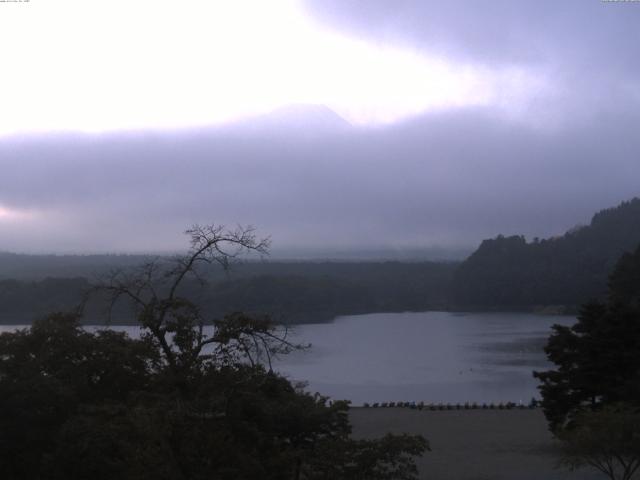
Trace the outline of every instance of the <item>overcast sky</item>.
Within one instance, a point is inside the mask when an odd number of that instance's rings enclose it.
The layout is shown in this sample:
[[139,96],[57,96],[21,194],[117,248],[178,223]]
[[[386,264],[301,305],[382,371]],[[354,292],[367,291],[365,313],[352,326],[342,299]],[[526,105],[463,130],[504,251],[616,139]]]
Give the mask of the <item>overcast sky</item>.
[[33,0],[0,4],[0,250],[36,252],[105,252],[174,250],[185,245],[181,232],[193,223],[253,224],[280,248],[404,248],[477,245],[480,240],[501,233],[543,237],[560,234],[578,223],[587,223],[594,212],[640,194],[640,3],[591,0],[490,0],[484,1],[370,0],[98,1]]

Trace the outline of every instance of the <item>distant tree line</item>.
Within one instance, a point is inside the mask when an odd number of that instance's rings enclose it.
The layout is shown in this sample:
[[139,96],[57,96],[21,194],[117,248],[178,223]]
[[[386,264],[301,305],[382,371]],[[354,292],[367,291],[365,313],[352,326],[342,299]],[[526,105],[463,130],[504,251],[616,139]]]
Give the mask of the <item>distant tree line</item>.
[[[448,287],[455,264],[423,262],[417,263],[383,262],[349,263],[318,262],[296,263],[267,263],[249,262],[235,265],[227,277],[212,269],[203,269],[202,276],[208,280],[204,289],[197,279],[188,279],[182,287],[184,296],[219,318],[230,312],[241,311],[273,315],[274,319],[290,323],[329,321],[337,315],[390,311],[445,309],[447,305]],[[81,300],[90,283],[86,277],[74,278],[48,278],[36,281],[0,280],[0,323],[24,323],[52,311],[73,309]],[[105,312],[95,305],[89,304],[83,321],[98,323],[105,322]],[[113,323],[131,323],[135,320],[127,308],[117,307],[112,314]]]
[[[249,261],[237,264],[228,276],[217,269],[204,269],[201,274],[209,283],[204,290],[195,278],[184,285],[185,297],[218,316],[237,311],[268,313],[276,319],[291,323],[329,321],[338,315],[393,311],[458,310],[530,310],[552,306],[569,313],[576,312],[585,299],[602,299],[606,296],[608,276],[620,255],[640,245],[640,199],[635,199],[595,214],[589,226],[575,228],[560,237],[527,242],[523,236],[500,236],[483,242],[471,256],[462,263],[416,262],[289,262]],[[0,253],[0,277],[13,274],[17,278],[0,280],[0,323],[24,323],[53,310],[66,310],[77,304],[89,282],[111,271],[154,260],[152,256],[27,256]],[[113,322],[130,324],[134,320],[127,309],[122,308],[114,312]],[[84,320],[100,323],[103,314],[90,308]],[[43,278],[44,271],[52,277]]]

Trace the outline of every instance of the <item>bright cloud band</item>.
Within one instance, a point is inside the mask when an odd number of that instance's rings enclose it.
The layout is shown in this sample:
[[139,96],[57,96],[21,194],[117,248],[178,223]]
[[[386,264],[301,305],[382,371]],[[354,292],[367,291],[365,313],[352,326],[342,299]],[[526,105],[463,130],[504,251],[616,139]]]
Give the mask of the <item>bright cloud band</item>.
[[324,104],[354,124],[388,123],[428,110],[494,104],[512,108],[526,102],[530,93],[544,87],[544,77],[515,68],[492,71],[479,66],[455,64],[445,58],[383,45],[376,45],[340,35],[312,22],[295,1],[192,1],[178,2],[63,1],[33,2],[4,10],[0,19],[0,42],[11,47],[0,50],[0,61],[6,70],[0,95],[0,133],[61,130],[95,131],[146,128],[171,128],[222,123],[267,112],[290,103]]

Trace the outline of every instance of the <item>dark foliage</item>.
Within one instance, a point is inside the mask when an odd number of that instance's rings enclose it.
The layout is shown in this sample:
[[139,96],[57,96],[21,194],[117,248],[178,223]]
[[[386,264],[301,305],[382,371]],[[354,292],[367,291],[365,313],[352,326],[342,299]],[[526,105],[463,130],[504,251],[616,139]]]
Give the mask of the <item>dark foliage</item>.
[[[306,263],[248,262],[237,264],[227,276],[211,268],[202,268],[200,273],[209,282],[205,287],[196,279],[187,279],[182,286],[182,295],[213,316],[222,316],[233,311],[241,311],[265,314],[289,323],[328,321],[339,315],[389,311],[415,311],[446,308],[449,283],[456,264],[383,262],[377,263]],[[36,317],[51,311],[70,310],[79,302],[89,285],[87,278],[49,278],[34,281],[0,280],[0,323],[29,323]],[[112,312],[112,323],[135,324],[136,319],[126,305],[118,305]],[[88,305],[83,321],[100,324],[105,322],[104,311],[95,305]]]
[[77,318],[72,315],[55,314],[35,323],[31,329],[0,335],[0,449],[3,478],[39,478],[52,455],[58,440],[58,431],[78,413],[81,405],[124,404],[133,392],[150,388],[151,374],[159,359],[157,353],[148,342],[131,340],[123,334],[110,331],[91,333],[81,330]]
[[251,229],[226,230],[221,227],[196,227],[189,231],[192,248],[187,256],[146,264],[135,270],[116,271],[94,289],[113,306],[123,299],[132,307],[142,332],[140,341],[112,331],[91,332],[81,328],[78,315],[56,314],[35,322],[29,330],[0,334],[0,470],[5,480],[77,479],[170,480],[229,479],[415,479],[414,457],[428,448],[421,436],[388,436],[378,440],[361,441],[350,439],[347,402],[330,402],[324,397],[305,392],[271,370],[271,357],[299,347],[286,341],[286,332],[265,318],[237,313],[209,322],[200,308],[182,296],[182,287],[187,278],[201,279],[197,265],[217,263],[224,266],[242,250],[263,250],[267,243],[255,238]]
[[631,480],[636,472],[640,467],[640,414],[637,408],[630,407],[626,405],[610,405],[596,411],[584,412],[577,417],[574,428],[567,429],[559,433],[559,437],[562,442],[563,450],[562,463],[572,470],[586,466],[594,468],[611,480]]
[[238,310],[267,313],[294,323],[322,320],[328,321],[338,315],[391,311],[417,311],[446,308],[448,300],[448,288],[455,265],[426,262],[414,263],[384,262],[380,263],[326,263],[257,265],[247,264],[241,266],[240,273],[226,281],[215,283],[205,294],[203,299],[209,310],[221,312]]
[[89,287],[89,282],[83,278],[48,278],[38,281],[20,281],[12,279],[0,280],[0,323],[24,323],[31,322],[34,317],[43,316],[49,312],[70,310],[80,302],[83,294]]
[[542,407],[553,431],[559,431],[566,427],[570,427],[575,417],[587,410],[599,409],[603,406],[623,403],[640,407],[640,310],[637,300],[640,295],[640,247],[632,254],[624,254],[611,276],[610,293],[606,303],[593,302],[583,306],[576,324],[570,327],[556,325],[545,349],[549,359],[558,367],[554,370],[533,373],[543,384],[539,387],[543,397]]
[[587,299],[602,299],[606,296],[607,277],[621,255],[626,251],[634,249],[640,242],[640,199],[636,198],[617,207],[601,211],[594,216],[590,225],[573,229],[561,237],[527,242],[522,236],[500,237],[485,241],[455,272],[452,288],[453,301],[456,305],[468,308],[512,308],[516,309],[555,305],[573,307],[581,304]]

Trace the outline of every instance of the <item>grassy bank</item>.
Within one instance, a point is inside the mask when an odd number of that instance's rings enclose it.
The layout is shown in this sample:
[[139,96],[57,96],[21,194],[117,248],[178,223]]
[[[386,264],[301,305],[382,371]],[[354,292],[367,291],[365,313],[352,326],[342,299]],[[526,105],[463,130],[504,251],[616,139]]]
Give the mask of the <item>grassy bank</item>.
[[350,415],[355,437],[374,438],[388,433],[420,433],[429,440],[432,450],[419,460],[420,478],[432,480],[544,480],[575,479],[594,480],[601,477],[590,471],[569,472],[556,468],[558,460],[558,447],[549,432],[541,410],[474,410],[422,411],[403,408],[351,408]]

